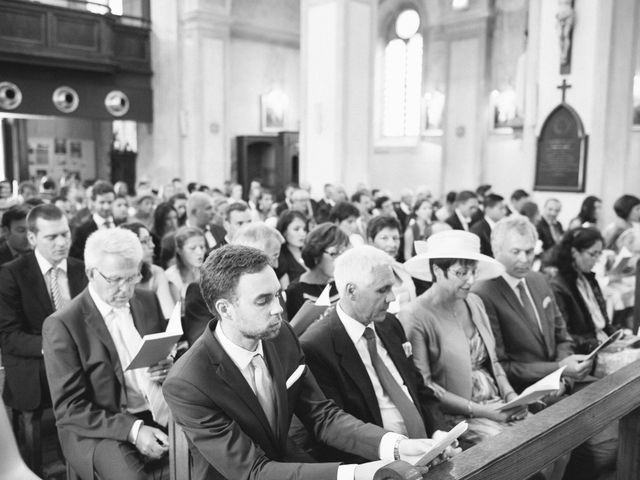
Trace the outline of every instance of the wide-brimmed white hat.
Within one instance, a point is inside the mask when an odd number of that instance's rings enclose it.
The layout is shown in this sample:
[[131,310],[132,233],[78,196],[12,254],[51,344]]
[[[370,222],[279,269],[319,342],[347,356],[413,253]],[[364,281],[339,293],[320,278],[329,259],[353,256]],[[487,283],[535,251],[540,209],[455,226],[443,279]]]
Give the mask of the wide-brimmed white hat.
[[414,242],[417,255],[405,262],[404,267],[413,277],[429,282],[433,281],[428,260],[445,258],[474,260],[478,262],[478,269],[476,279],[485,279],[494,278],[502,274],[505,270],[504,266],[493,258],[480,253],[480,240],[478,236],[470,232],[459,230],[449,230],[433,234],[425,241],[418,241]]

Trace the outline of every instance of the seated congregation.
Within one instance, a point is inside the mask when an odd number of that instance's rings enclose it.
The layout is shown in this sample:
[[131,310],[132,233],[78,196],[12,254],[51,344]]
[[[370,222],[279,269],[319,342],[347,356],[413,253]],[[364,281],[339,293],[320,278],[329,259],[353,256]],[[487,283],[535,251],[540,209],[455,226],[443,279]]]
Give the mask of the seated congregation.
[[[255,181],[245,201],[231,185],[228,193],[193,183],[185,190],[180,179],[173,179],[169,196],[148,188],[132,198],[118,186],[101,180],[87,187],[63,188],[53,200],[19,197],[3,214],[0,277],[0,346],[5,374],[3,403],[26,421],[53,410],[61,452],[69,472],[84,480],[169,478],[172,421],[187,439],[191,479],[372,479],[378,469],[398,459],[414,464],[448,431],[463,420],[469,428],[421,472],[429,479],[428,469],[511,429],[596,382],[597,366],[589,354],[618,329],[632,339],[636,266],[640,250],[640,198],[623,194],[613,207],[619,220],[600,231],[601,201],[591,195],[565,230],[558,220],[561,202],[549,198],[540,211],[526,191],[516,189],[508,203],[486,184],[473,191],[450,192],[441,204],[427,190],[404,192],[397,203],[385,191],[362,189],[348,197],[343,187],[326,184],[324,197],[316,202],[305,189],[292,184],[281,203]],[[618,425],[614,423],[546,466],[530,478],[578,480],[614,478],[618,448]],[[171,354],[147,368],[127,369],[145,335],[163,332],[177,314],[183,337]],[[526,388],[561,368],[559,389],[529,404],[508,405]]]

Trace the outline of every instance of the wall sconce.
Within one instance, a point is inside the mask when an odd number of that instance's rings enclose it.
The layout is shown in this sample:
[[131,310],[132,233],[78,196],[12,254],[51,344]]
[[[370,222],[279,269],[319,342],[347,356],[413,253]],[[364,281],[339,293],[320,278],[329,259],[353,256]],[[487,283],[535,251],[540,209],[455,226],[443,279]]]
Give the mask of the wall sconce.
[[438,90],[433,90],[426,93],[423,97],[423,134],[432,136],[437,135],[442,135],[443,131],[443,127],[442,123],[445,101],[445,94]]
[[261,127],[263,132],[278,132],[284,130],[285,113],[289,104],[288,96],[282,91],[273,89],[268,93],[261,96]]
[[451,2],[451,6],[453,10],[463,10],[468,8],[469,4],[469,0],[452,0]]
[[522,119],[518,116],[517,107],[517,100],[516,93],[511,86],[501,90],[493,90],[490,95],[490,100],[491,110],[493,114],[492,127],[495,130],[507,130],[506,133],[511,133],[513,128],[521,128],[522,124]]

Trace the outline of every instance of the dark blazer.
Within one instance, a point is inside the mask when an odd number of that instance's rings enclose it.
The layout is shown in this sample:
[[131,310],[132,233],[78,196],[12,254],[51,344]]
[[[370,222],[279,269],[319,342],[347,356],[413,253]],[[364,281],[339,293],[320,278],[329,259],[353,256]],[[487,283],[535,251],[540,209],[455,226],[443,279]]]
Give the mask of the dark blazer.
[[[595,326],[589,309],[577,287],[577,275],[569,272],[558,272],[551,280],[551,287],[560,311],[566,320],[568,332],[573,338],[576,344],[575,353],[589,354],[599,343],[596,337]],[[598,303],[599,308],[606,322],[604,332],[610,335],[614,331],[607,314],[606,305],[603,295],[594,274],[589,272],[585,277],[591,286]]]
[[4,264],[9,262],[16,258],[10,248],[8,244],[7,244],[5,240],[0,246],[0,265],[4,265]]
[[[103,319],[91,297],[86,289],[64,308],[47,318],[43,326],[44,355],[58,433],[64,455],[76,472],[84,479],[93,478],[93,456],[96,445],[104,438],[127,442],[131,428],[137,417],[125,411],[127,404],[123,372],[115,345]],[[153,292],[137,289],[129,303],[135,327],[142,336],[163,331],[166,325],[158,301]]]
[[474,224],[470,229],[471,232],[477,235],[480,239],[480,250],[482,254],[487,255],[493,257],[493,254],[491,244],[491,228],[489,224],[484,217]]
[[[537,225],[537,230],[539,238],[542,242],[542,248],[544,252],[548,250],[556,245],[556,243],[552,235],[551,226],[545,218],[541,218]],[[557,225],[559,232],[561,236],[564,234],[564,230],[561,224],[558,221]]]
[[182,319],[182,323],[183,331],[189,346],[192,346],[201,335],[205,329],[208,323],[213,317],[207,306],[201,293],[199,282],[195,282],[188,285],[185,295],[184,315]]
[[525,311],[515,293],[502,277],[476,283],[472,289],[482,299],[489,317],[496,342],[496,352],[510,382],[516,391],[520,391],[558,368],[559,361],[574,353],[574,343],[567,330],[564,319],[555,301],[553,293],[544,276],[535,272],[530,272],[525,278],[541,322],[543,331],[526,319]]
[[[18,410],[33,410],[42,404],[49,404],[49,395],[47,391],[42,352],[42,328],[45,318],[55,311],[43,276],[34,253],[28,253],[6,264],[0,270],[0,347],[6,374],[6,381],[3,397],[7,405]],[[67,275],[71,297],[78,295],[87,284],[84,265],[81,261],[69,257],[67,263]]]
[[[365,422],[372,423],[382,427],[382,419],[377,399],[369,376],[356,348],[339,318],[335,307],[331,307],[322,319],[310,326],[300,338],[300,342],[310,368],[326,396],[334,401],[348,413]],[[424,421],[427,434],[431,436],[436,429],[448,430],[438,402],[431,389],[425,386],[420,373],[414,364],[412,356],[407,356],[403,344],[409,344],[403,329],[396,316],[388,314],[383,322],[374,324],[375,329],[404,382]],[[319,460],[335,459],[347,463],[361,463],[363,459],[354,455],[332,449],[318,449]]]
[[455,211],[453,211],[455,212],[444,221],[451,226],[453,230],[465,230],[465,229]]
[[[265,359],[273,379],[276,396],[278,426],[273,432],[255,395],[237,367],[221,346],[214,334],[216,322],[212,321],[198,341],[176,362],[163,386],[164,394],[176,422],[184,429],[192,455],[192,480],[256,478],[276,480],[300,479],[335,480],[339,463],[294,463],[287,447],[287,435],[294,412],[318,438],[331,445],[369,459],[378,458],[379,443],[385,431],[376,426],[366,424],[345,413],[323,395],[307,366],[297,380],[293,381],[292,375],[306,360],[291,327],[284,321],[276,338],[263,341]],[[289,378],[291,383],[287,389],[286,382]]]
[[92,217],[89,220],[82,224],[76,229],[69,255],[72,257],[82,260],[84,259],[84,250],[87,239],[92,233],[98,230],[98,227]]

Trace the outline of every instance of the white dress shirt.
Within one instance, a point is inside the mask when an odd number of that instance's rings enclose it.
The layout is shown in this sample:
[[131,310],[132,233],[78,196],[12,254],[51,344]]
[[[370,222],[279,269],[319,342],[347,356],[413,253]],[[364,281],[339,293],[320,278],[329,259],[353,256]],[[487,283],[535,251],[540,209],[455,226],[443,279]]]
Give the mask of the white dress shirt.
[[539,328],[542,333],[543,331],[541,321],[538,310],[529,289],[527,284],[524,278],[520,279],[512,276],[506,273],[502,274],[502,276],[514,292],[518,300],[522,303],[520,299],[520,294],[518,289],[518,285],[521,281],[525,288],[526,293],[530,301],[532,306],[535,313],[537,323]]
[[106,225],[108,221],[110,226],[109,228],[115,227],[115,225],[114,221],[112,217],[105,218],[96,213],[95,212],[92,216],[93,221],[96,223],[98,230],[103,229],[108,227]]
[[[338,303],[336,310],[339,318],[346,330],[349,337],[354,344],[370,378],[380,410],[384,429],[404,435],[408,434],[402,415],[390,398],[385,392],[381,384],[371,360],[366,340],[363,335],[367,327],[344,312]],[[377,351],[380,358],[402,390],[413,403],[413,401],[406,386],[395,365],[389,355],[380,339],[372,328],[375,334]]]
[[[56,267],[60,270],[58,273],[58,288],[63,299],[68,302],[71,298],[70,290],[69,286],[67,268],[68,270],[67,259],[63,259]],[[48,293],[51,299],[52,292],[50,282],[49,270],[54,266],[35,248],[35,255],[38,265],[47,285]]]
[[[143,375],[147,375],[145,369],[138,369],[126,371],[124,370],[137,351],[137,345],[139,345],[141,338],[139,334],[137,338],[131,340],[131,345],[126,345],[121,342],[119,338],[127,338],[127,335],[122,335],[117,331],[120,327],[119,322],[124,321],[114,310],[114,308],[102,300],[89,283],[88,291],[92,299],[104,321],[116,348],[123,372],[127,402],[127,411],[130,413],[138,413],[152,409],[145,398],[143,387],[144,382],[149,380],[142,377]],[[129,434],[129,441],[134,444],[143,421],[139,419],[134,424]],[[129,311],[127,321],[133,322],[133,317]]]
[[[262,341],[259,342],[255,351],[249,351],[235,344],[225,335],[221,326],[221,322],[217,323],[214,335],[223,349],[229,356],[233,362],[238,368],[253,391],[252,382],[249,377],[252,375],[250,364],[253,357],[258,353],[263,354],[263,350]],[[398,439],[402,438],[401,436],[393,433],[387,433],[382,437],[379,450],[381,460],[394,461],[393,454],[394,447]],[[356,464],[340,465],[337,472],[337,480],[353,480],[355,475]]]
[[470,218],[463,216],[461,212],[457,209],[455,209],[455,213],[458,218],[460,221],[465,231],[468,231],[471,220]]

